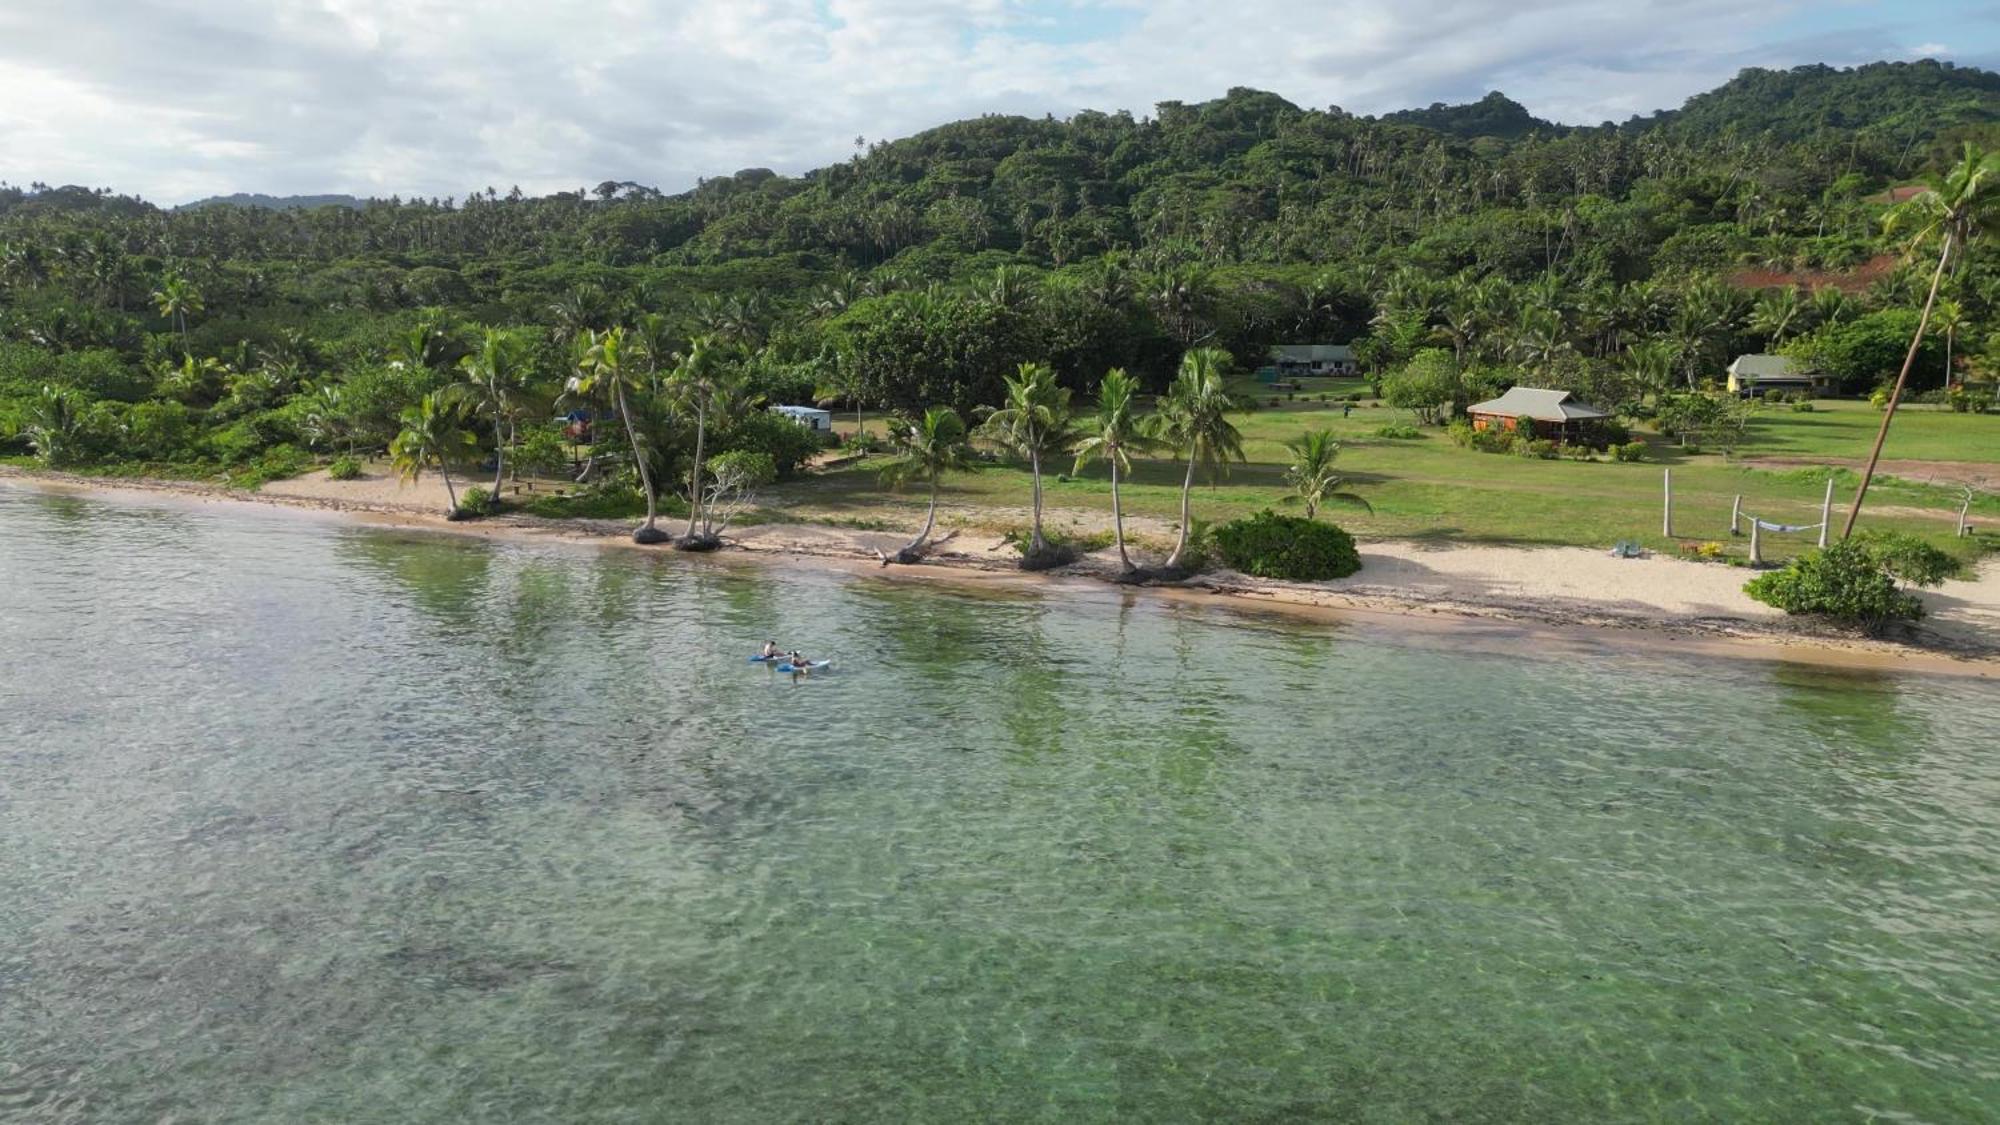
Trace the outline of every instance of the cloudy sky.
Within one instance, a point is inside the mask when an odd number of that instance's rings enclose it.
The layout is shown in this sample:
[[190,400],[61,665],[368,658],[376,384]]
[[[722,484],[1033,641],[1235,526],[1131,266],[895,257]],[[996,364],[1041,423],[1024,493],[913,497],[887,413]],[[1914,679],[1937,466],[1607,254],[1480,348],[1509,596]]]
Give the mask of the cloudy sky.
[[1065,115],[1079,108],[1148,110],[1160,100],[1202,101],[1240,84],[1274,91],[1300,104],[1371,113],[1504,91],[1547,119],[1586,124],[1672,106],[1748,67],[1932,56],[2000,68],[2000,5],[1987,0],[1792,3],[1767,0],[568,0],[0,0],[0,181],[104,185],[167,203],[227,192],[460,195],[489,186],[544,192],[618,178],[679,191],[699,177],[759,166],[794,172],[845,157],[858,136],[882,140],[983,111]]

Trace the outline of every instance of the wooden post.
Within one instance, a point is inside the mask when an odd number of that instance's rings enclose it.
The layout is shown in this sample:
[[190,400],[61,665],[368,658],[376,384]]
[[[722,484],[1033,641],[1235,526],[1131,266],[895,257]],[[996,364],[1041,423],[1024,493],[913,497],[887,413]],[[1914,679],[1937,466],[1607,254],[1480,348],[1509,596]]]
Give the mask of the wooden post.
[[1763,562],[1761,554],[1761,527],[1757,517],[1751,515],[1750,548],[1749,562],[1754,566],[1760,566]]
[[1956,537],[1964,537],[1968,535],[1967,517],[1972,497],[1971,489],[1967,489],[1957,516]]
[[1827,483],[1822,508],[1822,517],[1817,544],[1819,548],[1824,549],[1828,544],[1834,481],[1833,477],[1830,473]]
[[1672,512],[1671,469],[1663,469],[1663,536],[1670,539],[1674,537]]
[[1740,527],[1741,503],[1742,498],[1741,494],[1737,494],[1733,499],[1730,531],[1732,537],[1741,535]]

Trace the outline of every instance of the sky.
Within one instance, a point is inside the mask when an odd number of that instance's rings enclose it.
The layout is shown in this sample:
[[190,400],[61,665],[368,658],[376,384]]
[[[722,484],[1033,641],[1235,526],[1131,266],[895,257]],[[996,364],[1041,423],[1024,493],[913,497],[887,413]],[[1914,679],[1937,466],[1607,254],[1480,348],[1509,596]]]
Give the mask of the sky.
[[883,141],[979,113],[1070,114],[1082,108],[1146,114],[1161,100],[1203,101],[1238,85],[1273,91],[1300,105],[1369,114],[1504,91],[1547,120],[1590,124],[1676,106],[1745,68],[1933,57],[2000,70],[2000,4],[1985,0],[1554,0],[200,0],[0,0],[0,182],[102,186],[169,204],[232,191],[459,197],[489,187],[543,193],[621,179],[679,192],[703,178],[761,166],[792,174],[850,156],[857,137]]

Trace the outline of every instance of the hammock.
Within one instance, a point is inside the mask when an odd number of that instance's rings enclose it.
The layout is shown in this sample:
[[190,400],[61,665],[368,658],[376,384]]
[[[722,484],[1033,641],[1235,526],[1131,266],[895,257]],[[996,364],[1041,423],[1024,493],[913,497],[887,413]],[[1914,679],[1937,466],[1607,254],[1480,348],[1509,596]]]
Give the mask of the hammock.
[[1760,518],[1755,520],[1756,525],[1764,531],[1779,533],[1795,533],[1820,529],[1824,524],[1802,525],[1782,525],[1769,522]]

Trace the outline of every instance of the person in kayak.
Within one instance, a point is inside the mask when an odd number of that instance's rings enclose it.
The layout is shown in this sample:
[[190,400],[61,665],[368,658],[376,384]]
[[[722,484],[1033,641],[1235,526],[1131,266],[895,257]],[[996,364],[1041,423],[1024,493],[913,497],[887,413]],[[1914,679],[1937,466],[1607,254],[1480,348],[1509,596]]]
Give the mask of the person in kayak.
[[795,673],[802,674],[810,674],[811,667],[806,657],[800,651],[794,650],[787,655],[785,659]]
[[768,640],[759,653],[760,658],[767,660],[775,658],[781,655],[781,651],[774,641]]

